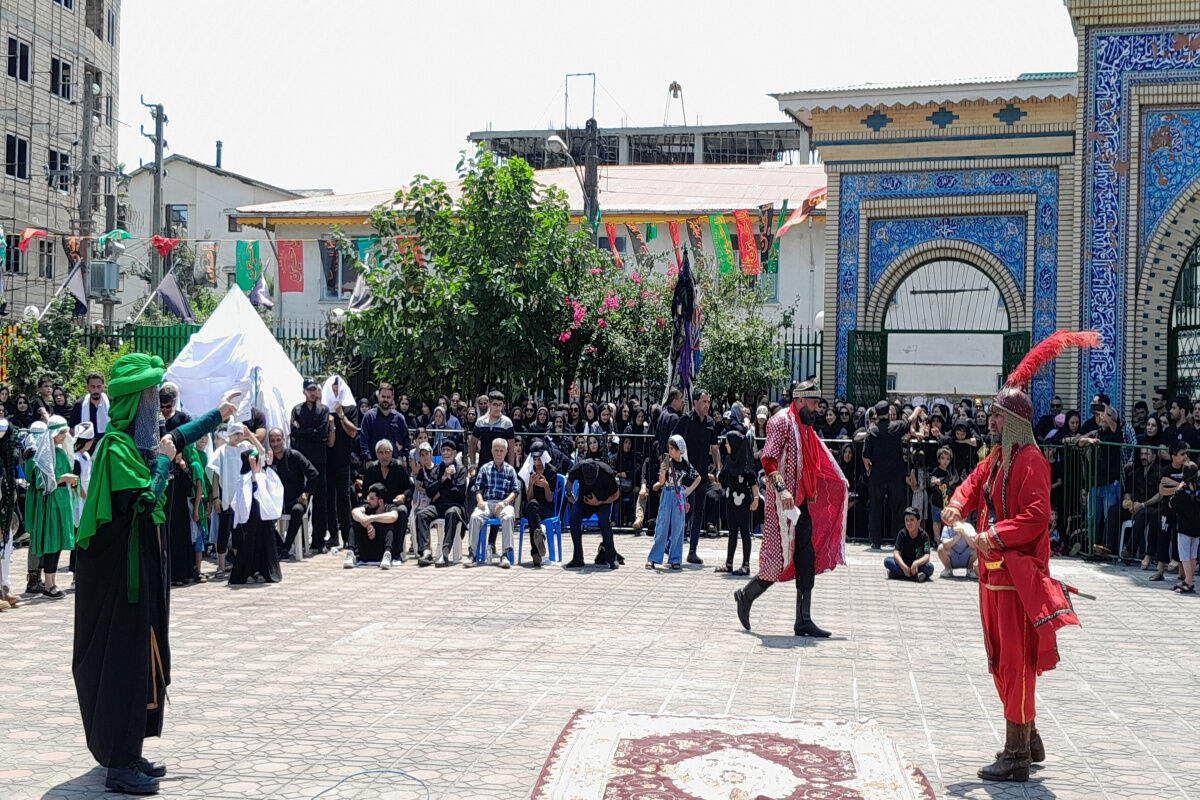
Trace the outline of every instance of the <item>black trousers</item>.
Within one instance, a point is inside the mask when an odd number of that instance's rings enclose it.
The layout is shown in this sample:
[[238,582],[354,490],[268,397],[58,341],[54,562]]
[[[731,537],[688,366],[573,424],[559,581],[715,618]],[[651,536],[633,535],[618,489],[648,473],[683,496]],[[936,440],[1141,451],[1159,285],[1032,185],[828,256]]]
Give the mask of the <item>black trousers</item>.
[[[448,549],[447,543],[451,542],[461,528],[465,530],[463,509],[458,506],[439,506],[435,504],[425,506],[415,512],[416,548],[417,554],[421,555],[426,549],[431,549],[431,539],[430,530],[433,522],[440,518],[444,520],[444,529],[442,550]],[[407,526],[407,511],[405,515]]]
[[[297,501],[288,506],[285,503],[285,511],[288,515],[288,524],[286,537],[280,549],[282,553],[291,551],[298,533],[302,526],[307,507]],[[312,548],[313,552],[317,550],[315,524],[314,529]]]
[[711,482],[707,475],[703,473],[700,483],[689,498],[690,507],[686,519],[686,528],[688,532],[689,555],[696,555],[700,534],[704,527],[707,495]]
[[1126,546],[1134,556],[1152,555],[1155,549],[1155,537],[1161,529],[1161,515],[1158,509],[1154,507],[1143,507],[1133,515],[1130,540],[1126,541]]
[[801,513],[796,525],[793,550],[793,562],[795,566],[795,579],[798,591],[808,592],[813,589],[815,581],[815,551],[812,540],[812,519],[806,506],[800,506]]
[[611,504],[590,505],[585,503],[582,498],[577,498],[570,511],[570,522],[573,551],[572,561],[577,563],[584,561],[582,538],[583,520],[593,514],[596,514],[605,554],[611,554],[616,553],[611,522]]
[[[392,553],[395,546],[396,531],[399,524],[399,519],[396,524],[388,525],[380,523],[373,526],[375,534],[374,538],[369,538],[366,528],[356,523],[352,523],[350,538],[348,545],[355,553],[358,560],[364,562],[380,562],[385,553]],[[407,526],[407,517],[404,522]]]
[[725,508],[728,525],[728,537],[726,565],[732,568],[739,538],[742,544],[743,556],[743,563],[749,565],[751,553],[751,536],[752,514],[750,510],[751,497],[746,494],[742,495],[743,503],[739,506],[735,505],[732,497],[725,497]]
[[326,536],[328,519],[327,510],[328,500],[326,488],[326,477],[327,467],[326,463],[314,464],[319,473],[313,484],[312,495],[309,499],[309,503],[312,507],[312,540],[311,547],[314,552],[326,547],[334,547],[338,544],[336,535],[326,541]]
[[907,489],[903,475],[888,476],[880,474],[877,478],[875,469],[872,474],[869,484],[868,513],[868,528],[872,547],[882,547],[885,526],[888,531],[898,531],[902,526],[902,511],[907,502]]
[[224,510],[217,513],[218,529],[216,543],[216,553],[220,554],[224,554],[228,552],[233,524],[234,513],[232,509]]
[[334,547],[340,541],[348,544],[351,530],[351,520],[350,516],[351,502],[350,494],[351,488],[350,463],[341,465],[328,463],[325,467],[326,518],[330,544]]

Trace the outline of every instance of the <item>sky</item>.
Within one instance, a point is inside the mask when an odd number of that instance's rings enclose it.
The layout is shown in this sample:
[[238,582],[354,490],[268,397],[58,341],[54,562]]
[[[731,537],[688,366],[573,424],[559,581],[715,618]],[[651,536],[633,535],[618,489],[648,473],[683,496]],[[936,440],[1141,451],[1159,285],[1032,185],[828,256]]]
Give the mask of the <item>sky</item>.
[[1078,48],[1063,0],[798,0],[744,4],[705,0],[584,3],[369,0],[122,0],[119,158],[129,170],[153,158],[153,146],[137,129],[153,123],[138,98],[166,107],[168,152],[212,162],[217,139],[224,141],[224,168],[286,188],[324,188],[345,192],[400,188],[418,174],[451,179],[470,131],[543,128],[549,125],[581,127],[592,108],[591,78],[569,79],[570,105],[564,110],[564,75],[578,72],[596,72],[595,113],[601,126],[681,124],[678,104],[664,121],[669,83],[681,84],[688,124],[707,124],[784,121],[770,93],[870,82],[880,84],[1014,75],[1023,72],[1074,71]]

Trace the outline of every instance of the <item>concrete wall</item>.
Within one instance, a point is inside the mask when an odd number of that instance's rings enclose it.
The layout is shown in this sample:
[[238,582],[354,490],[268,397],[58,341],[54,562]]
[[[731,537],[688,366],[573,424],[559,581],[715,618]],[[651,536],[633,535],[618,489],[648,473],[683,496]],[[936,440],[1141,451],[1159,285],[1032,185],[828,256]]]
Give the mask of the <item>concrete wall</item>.
[[888,374],[896,374],[895,392],[906,394],[925,393],[964,395],[985,395],[998,390],[998,378],[1002,370],[1002,334],[890,334],[888,338]]

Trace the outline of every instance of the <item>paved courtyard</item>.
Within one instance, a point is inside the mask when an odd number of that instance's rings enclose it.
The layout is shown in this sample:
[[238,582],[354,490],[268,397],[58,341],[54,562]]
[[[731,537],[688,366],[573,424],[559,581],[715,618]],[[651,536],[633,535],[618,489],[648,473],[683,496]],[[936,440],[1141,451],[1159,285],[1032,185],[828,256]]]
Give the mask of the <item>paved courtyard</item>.
[[[756,631],[748,635],[737,625],[730,592],[743,582],[711,573],[725,544],[706,538],[701,553],[710,564],[676,573],[643,571],[648,538],[617,538],[629,566],[616,570],[418,568],[412,561],[387,573],[369,567],[346,572],[335,555],[284,566],[284,583],[233,588],[214,583],[175,590],[172,600],[174,676],[164,738],[148,742],[147,755],[170,765],[162,796],[207,798],[309,798],[361,769],[401,769],[424,781],[433,798],[527,798],[551,745],[575,709],[781,717],[813,720],[874,718],[928,777],[942,798],[1200,798],[1200,661],[1200,602],[1144,580],[1151,573],[1063,560],[1053,566],[1058,576],[1100,598],[1077,603],[1085,626],[1059,636],[1063,663],[1038,684],[1039,722],[1050,757],[1025,785],[981,785],[973,776],[1003,738],[1003,719],[986,667],[977,614],[977,587],[963,578],[920,585],[884,581],[878,555],[851,545],[848,567],[818,578],[813,617],[836,635],[821,643],[791,637],[794,590],[776,587],[755,606]],[[103,776],[85,749],[69,667],[73,596],[57,601],[42,600],[0,615],[0,799],[102,796]],[[399,775],[357,776],[322,798],[422,798],[427,790]]]

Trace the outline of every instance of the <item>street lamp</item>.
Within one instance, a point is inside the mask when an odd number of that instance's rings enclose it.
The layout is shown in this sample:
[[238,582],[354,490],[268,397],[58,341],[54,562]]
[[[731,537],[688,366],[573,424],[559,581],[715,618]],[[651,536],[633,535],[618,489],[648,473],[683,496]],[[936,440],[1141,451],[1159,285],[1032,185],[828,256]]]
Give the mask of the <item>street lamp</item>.
[[563,138],[555,133],[546,138],[545,146],[549,152],[561,154],[565,156],[573,170],[579,183],[584,204],[584,216],[594,237],[597,233],[596,222],[589,210],[589,193],[582,174],[576,161],[573,157],[567,144]]

